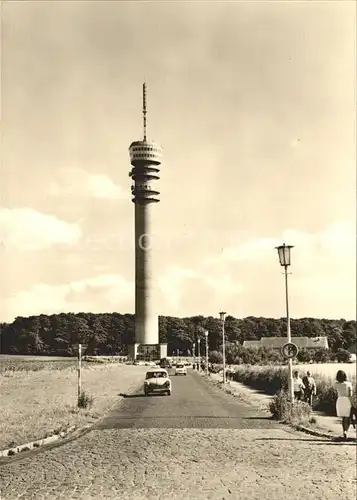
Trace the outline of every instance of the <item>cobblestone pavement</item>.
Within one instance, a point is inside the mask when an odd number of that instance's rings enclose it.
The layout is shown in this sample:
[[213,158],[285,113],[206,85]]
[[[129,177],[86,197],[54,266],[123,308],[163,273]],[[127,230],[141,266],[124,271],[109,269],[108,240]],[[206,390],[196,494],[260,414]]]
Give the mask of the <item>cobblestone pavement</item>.
[[173,396],[128,397],[100,424],[90,432],[75,440],[14,459],[0,468],[1,500],[19,499],[106,499],[169,500],[181,498],[200,499],[260,499],[265,495],[275,499],[334,500],[338,499],[351,500],[356,498],[356,449],[354,445],[333,442],[325,439],[312,438],[270,421],[250,407],[240,403],[218,389],[208,386],[205,380],[195,374],[184,377],[173,377]]

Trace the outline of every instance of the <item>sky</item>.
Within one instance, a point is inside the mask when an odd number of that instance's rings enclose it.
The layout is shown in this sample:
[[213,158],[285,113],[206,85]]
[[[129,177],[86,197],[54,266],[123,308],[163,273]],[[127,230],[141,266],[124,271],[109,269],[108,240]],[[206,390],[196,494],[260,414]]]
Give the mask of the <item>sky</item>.
[[12,321],[15,317],[66,312],[134,312],[134,206],[131,201],[129,143],[142,139],[141,84],[147,82],[148,138],[163,145],[163,160],[159,181],[160,203],[152,207],[153,229],[152,255],[156,286],[155,299],[158,314],[184,317],[194,315],[217,316],[222,309],[239,318],[248,316],[285,317],[284,278],[274,246],[284,243],[293,245],[289,281],[290,316],[356,319],[356,228],[355,67],[356,5],[353,1],[299,2],[145,2],[25,1],[1,3],[1,37],[0,321]]

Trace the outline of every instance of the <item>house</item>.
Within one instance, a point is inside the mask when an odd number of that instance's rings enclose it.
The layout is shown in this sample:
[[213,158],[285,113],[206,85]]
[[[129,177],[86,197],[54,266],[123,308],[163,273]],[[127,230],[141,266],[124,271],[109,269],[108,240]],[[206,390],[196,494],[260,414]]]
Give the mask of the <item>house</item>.
[[[243,347],[248,347],[253,348],[264,347],[272,349],[281,349],[284,344],[288,342],[286,337],[263,337],[258,341],[255,340],[251,341],[243,341]],[[296,344],[299,349],[317,349],[321,348],[328,349],[328,341],[327,337],[315,337],[311,338],[307,337],[292,337],[291,339],[292,343]]]

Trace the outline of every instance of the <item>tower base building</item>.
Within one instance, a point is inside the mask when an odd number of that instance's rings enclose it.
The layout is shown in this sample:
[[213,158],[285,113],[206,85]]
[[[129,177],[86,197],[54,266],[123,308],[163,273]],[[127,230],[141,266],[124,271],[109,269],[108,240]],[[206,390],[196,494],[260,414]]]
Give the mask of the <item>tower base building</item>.
[[155,361],[167,357],[167,343],[154,344],[150,345],[151,344],[140,344],[136,343],[129,346],[128,357],[129,359],[134,360],[151,361]]

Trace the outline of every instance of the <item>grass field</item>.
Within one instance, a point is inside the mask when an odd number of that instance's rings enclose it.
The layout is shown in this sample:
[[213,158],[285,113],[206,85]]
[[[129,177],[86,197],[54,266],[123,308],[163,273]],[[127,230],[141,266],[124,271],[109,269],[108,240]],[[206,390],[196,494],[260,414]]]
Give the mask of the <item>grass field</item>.
[[131,366],[119,364],[84,364],[82,371],[82,389],[94,397],[94,403],[92,407],[87,409],[77,409],[77,381],[76,360],[72,358],[47,358],[0,356],[0,391],[1,395],[0,416],[0,449],[23,444],[46,436],[72,425],[81,426],[94,421],[99,417],[113,404],[118,400],[119,394],[140,387],[147,367]]
[[356,363],[327,363],[325,364],[302,364],[296,365],[296,369],[302,372],[306,372],[308,369],[312,373],[318,374],[334,380],[336,376],[337,371],[341,370],[345,371],[350,381],[351,380],[356,377]]
[[[337,371],[341,370],[345,371],[350,381],[356,378],[356,363],[317,363],[315,364],[293,364],[293,370],[298,370],[302,376],[309,370],[313,374],[319,375],[334,380],[336,376]],[[260,368],[264,370],[267,366],[254,365],[254,369],[259,370]],[[245,365],[229,365],[233,368],[238,368]],[[274,366],[279,367],[279,365],[272,365]]]
[[59,370],[71,368],[75,369],[77,361],[77,358],[65,357],[47,357],[25,356],[18,356],[0,355],[0,374],[6,372],[29,371],[54,370]]

